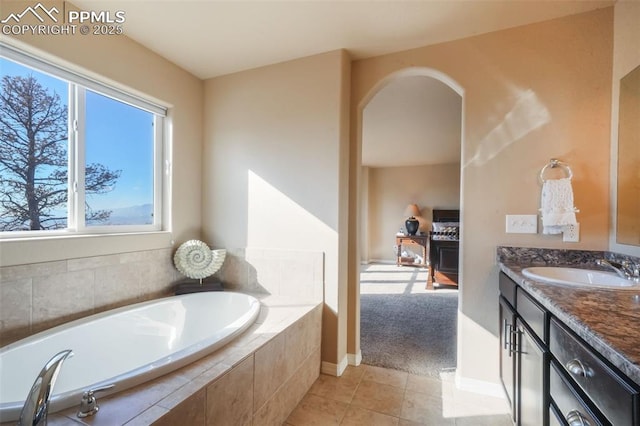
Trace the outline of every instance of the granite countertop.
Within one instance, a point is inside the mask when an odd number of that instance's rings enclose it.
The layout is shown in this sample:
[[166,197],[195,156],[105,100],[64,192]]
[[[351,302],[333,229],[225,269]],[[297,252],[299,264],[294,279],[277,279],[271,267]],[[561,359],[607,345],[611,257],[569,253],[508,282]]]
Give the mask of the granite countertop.
[[[540,262],[527,262],[524,258],[516,261],[499,257],[499,268],[523,288],[551,313],[587,342],[605,358],[640,386],[640,286],[633,289],[615,289],[579,288],[571,286],[538,282],[524,276],[521,272],[526,266],[541,266]],[[578,266],[574,263],[569,262],[563,266]],[[554,267],[564,262],[554,262]]]

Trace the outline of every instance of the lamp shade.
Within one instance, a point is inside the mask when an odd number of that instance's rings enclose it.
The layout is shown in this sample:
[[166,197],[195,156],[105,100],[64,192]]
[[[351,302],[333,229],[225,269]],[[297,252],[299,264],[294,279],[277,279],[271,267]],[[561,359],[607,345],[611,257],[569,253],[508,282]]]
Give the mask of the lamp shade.
[[421,216],[420,215],[420,210],[416,204],[411,204],[407,206],[406,210],[406,214],[411,217]]

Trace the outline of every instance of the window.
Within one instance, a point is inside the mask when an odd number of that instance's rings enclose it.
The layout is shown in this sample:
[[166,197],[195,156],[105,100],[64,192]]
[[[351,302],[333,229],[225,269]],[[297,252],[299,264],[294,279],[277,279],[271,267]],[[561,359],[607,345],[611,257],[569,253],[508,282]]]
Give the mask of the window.
[[153,231],[162,229],[162,209],[163,119],[166,113],[165,109],[147,101],[25,54],[12,48],[4,47],[0,61],[0,237],[38,236],[65,233],[99,233]]

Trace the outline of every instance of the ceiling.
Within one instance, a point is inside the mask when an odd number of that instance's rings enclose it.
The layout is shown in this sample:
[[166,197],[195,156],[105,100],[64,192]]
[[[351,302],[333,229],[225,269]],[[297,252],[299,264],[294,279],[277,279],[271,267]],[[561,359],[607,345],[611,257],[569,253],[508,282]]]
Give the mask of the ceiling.
[[[72,0],[80,9],[95,11],[125,11],[126,20],[123,26],[124,34],[200,78],[204,79],[339,49],[346,49],[355,60],[462,38],[479,34],[611,6],[615,0],[321,0],[253,1],[231,0]],[[365,110],[363,126],[363,164],[374,167],[405,166],[424,164],[449,164],[460,162],[460,97],[442,83],[426,77],[411,77],[394,82],[376,95]]]
[[614,0],[335,0],[291,0],[283,1],[261,0],[71,0],[81,9],[92,11],[124,11],[126,20],[123,26],[124,34],[202,79],[208,78],[343,48],[348,50],[354,60],[461,38],[483,33],[587,11],[612,5]]

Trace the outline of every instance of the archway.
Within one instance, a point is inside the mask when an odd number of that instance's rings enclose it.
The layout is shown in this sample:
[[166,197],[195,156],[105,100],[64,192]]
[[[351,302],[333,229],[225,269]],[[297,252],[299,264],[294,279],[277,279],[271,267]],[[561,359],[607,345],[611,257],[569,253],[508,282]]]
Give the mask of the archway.
[[[355,163],[358,169],[362,169],[362,149],[365,130],[365,109],[380,92],[388,86],[408,77],[423,77],[438,81],[448,89],[458,95],[460,104],[460,127],[459,140],[462,147],[464,135],[464,90],[459,84],[447,75],[435,69],[416,67],[410,67],[390,74],[376,82],[358,104],[357,109],[356,129],[357,159]],[[350,344],[350,364],[359,364],[361,360],[360,333],[360,275],[356,273],[357,279],[356,289],[350,289],[350,295],[355,298],[354,303],[350,303],[350,309],[354,310],[355,327],[350,327],[350,331],[354,334],[349,336]],[[369,259],[369,248],[368,233],[366,229],[359,228],[357,232],[357,256],[358,270],[361,261]],[[358,195],[358,218],[362,219],[363,193],[363,176],[359,174]],[[461,200],[460,196],[462,181],[460,178],[460,187],[457,195],[460,206]],[[463,292],[463,277],[460,275],[459,288]],[[366,226],[366,221],[358,220],[359,226]],[[456,169],[459,178],[461,171],[459,164]],[[457,156],[459,162],[461,154],[459,150]],[[460,242],[462,246],[462,236]]]

